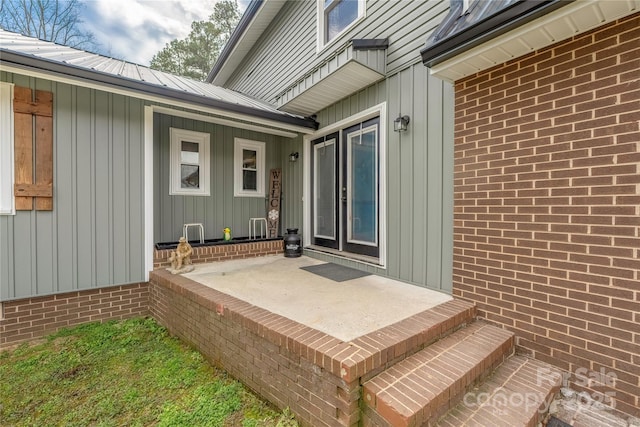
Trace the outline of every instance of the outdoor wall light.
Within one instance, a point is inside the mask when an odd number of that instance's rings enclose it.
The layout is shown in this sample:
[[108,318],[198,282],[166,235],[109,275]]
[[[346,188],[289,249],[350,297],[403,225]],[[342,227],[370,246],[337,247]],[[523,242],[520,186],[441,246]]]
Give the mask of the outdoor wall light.
[[401,116],[403,115],[399,115],[394,121],[394,131],[397,132],[406,131],[410,120],[410,117],[407,115]]
[[299,153],[297,152],[291,152],[289,156],[289,161],[292,162],[296,162],[299,157]]

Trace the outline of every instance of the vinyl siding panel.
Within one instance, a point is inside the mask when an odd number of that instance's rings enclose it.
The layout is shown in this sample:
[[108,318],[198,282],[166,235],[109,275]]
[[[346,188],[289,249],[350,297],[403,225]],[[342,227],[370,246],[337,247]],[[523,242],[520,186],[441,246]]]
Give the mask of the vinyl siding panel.
[[[230,227],[234,237],[248,237],[248,222],[251,217],[266,217],[267,207],[267,198],[249,197],[234,197],[234,137],[265,142],[265,191],[268,192],[268,176],[270,169],[282,167],[284,180],[282,200],[283,204],[289,203],[293,209],[290,215],[294,218],[302,213],[296,213],[294,197],[289,195],[289,188],[296,189],[295,177],[289,176],[289,170],[295,170],[295,164],[289,166],[288,157],[290,146],[292,151],[303,151],[293,148],[296,140],[241,129],[156,113],[154,117],[154,200],[156,216],[154,224],[154,242],[176,242],[182,233],[184,223],[203,223],[206,239],[223,238],[223,228]],[[178,196],[169,194],[170,140],[169,127],[202,132],[210,134],[210,169],[211,189],[210,196]],[[192,240],[196,234],[190,234]]]
[[53,91],[54,97],[54,211],[20,211],[14,216],[0,216],[0,300],[5,300],[144,281],[143,216],[143,101],[134,98],[3,72],[0,76],[2,80],[33,89]]
[[388,77],[412,64],[420,63],[419,49],[425,44],[427,37],[448,12],[449,0],[408,1],[404,0],[368,0],[366,4],[366,17],[345,33],[321,50],[317,52],[317,9],[315,1],[291,1],[287,2],[253,49],[245,58],[232,77],[226,82],[225,86],[275,104],[281,94],[305,75],[313,70],[332,57],[354,38],[389,38],[389,46],[386,52],[386,68]]
[[[428,69],[421,64],[416,64],[319,112],[317,118],[321,129],[383,102],[387,102],[387,200],[387,261],[385,269],[326,254],[312,254],[317,258],[350,266],[418,285],[451,292],[453,224],[453,149],[452,145],[453,125],[453,90],[450,84],[430,76]],[[393,132],[393,121],[399,113],[406,114],[411,118],[408,131],[403,133]]]

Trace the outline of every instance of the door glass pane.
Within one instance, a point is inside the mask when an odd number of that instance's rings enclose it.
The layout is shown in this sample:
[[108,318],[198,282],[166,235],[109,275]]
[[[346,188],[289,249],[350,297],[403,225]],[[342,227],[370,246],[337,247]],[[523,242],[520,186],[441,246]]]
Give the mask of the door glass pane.
[[181,162],[186,163],[199,164],[199,148],[198,143],[183,141],[181,143]]
[[334,3],[328,12],[326,12],[326,42],[330,41],[344,29],[357,19],[358,15],[358,0],[335,0],[331,3]]
[[348,218],[349,241],[373,245],[377,244],[377,189],[378,185],[377,178],[377,159],[376,130],[371,130],[349,138],[350,161],[349,174],[350,196]]
[[195,165],[181,164],[181,188],[200,188],[199,181],[199,166]]
[[314,220],[315,236],[326,238],[335,239],[335,217],[336,213],[335,194],[335,181],[336,177],[335,168],[336,150],[335,141],[331,141],[324,143],[314,145],[314,169],[315,173],[314,180],[314,214]]

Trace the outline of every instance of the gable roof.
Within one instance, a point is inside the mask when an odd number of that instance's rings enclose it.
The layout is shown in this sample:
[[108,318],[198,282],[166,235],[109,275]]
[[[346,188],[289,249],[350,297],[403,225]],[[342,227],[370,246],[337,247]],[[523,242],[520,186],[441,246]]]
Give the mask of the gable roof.
[[262,119],[313,130],[317,128],[317,123],[311,119],[280,111],[266,103],[229,89],[156,70],[140,65],[41,40],[0,29],[0,65],[4,68],[9,67],[36,70],[100,84],[136,93],[156,95],[169,100],[178,100],[191,104],[195,107],[205,107]]

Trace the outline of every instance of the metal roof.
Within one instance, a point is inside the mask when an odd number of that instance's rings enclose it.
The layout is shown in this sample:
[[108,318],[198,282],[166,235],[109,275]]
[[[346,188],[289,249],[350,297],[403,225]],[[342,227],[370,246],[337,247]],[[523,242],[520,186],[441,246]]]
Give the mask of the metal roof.
[[0,64],[8,64],[37,69],[102,83],[109,85],[134,91],[148,93],[204,106],[247,115],[312,129],[317,129],[317,123],[311,119],[280,111],[266,103],[252,98],[235,91],[210,84],[152,69],[148,67],[45,41],[0,29]]

